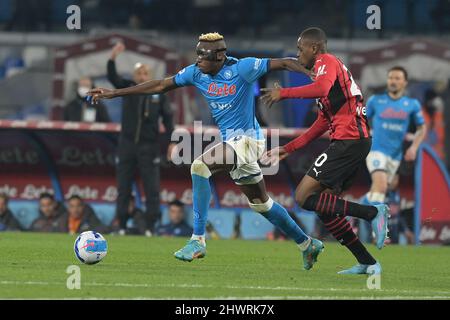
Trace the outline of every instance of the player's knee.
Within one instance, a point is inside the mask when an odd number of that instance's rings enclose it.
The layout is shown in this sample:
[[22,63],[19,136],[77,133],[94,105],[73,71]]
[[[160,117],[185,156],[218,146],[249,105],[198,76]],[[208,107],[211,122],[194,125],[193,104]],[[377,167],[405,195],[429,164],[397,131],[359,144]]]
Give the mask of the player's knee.
[[371,190],[373,190],[375,192],[386,193],[388,188],[388,178],[385,172],[375,172],[372,176],[372,183]]
[[304,207],[305,203],[309,196],[311,196],[311,193],[300,192],[296,192],[295,196],[295,200],[298,205],[302,208]]
[[212,174],[207,165],[202,161],[198,159],[194,160],[191,166],[191,175],[197,175],[208,179]]
[[387,182],[377,182],[379,183],[375,183],[372,185],[371,192],[386,194],[388,190],[388,186]]
[[272,207],[274,203],[273,199],[269,198],[266,202],[262,203],[261,201],[254,201],[258,199],[253,199],[252,202],[248,201],[250,208],[259,213],[264,213],[269,211]]

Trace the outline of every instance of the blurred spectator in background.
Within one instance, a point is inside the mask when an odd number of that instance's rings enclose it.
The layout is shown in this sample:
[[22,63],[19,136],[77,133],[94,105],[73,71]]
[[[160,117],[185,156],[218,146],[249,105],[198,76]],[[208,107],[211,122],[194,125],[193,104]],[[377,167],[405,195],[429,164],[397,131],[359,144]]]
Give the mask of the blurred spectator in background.
[[5,31],[42,31],[49,32],[52,28],[52,8],[53,0],[17,0],[15,1],[11,1],[12,7],[12,14],[11,18],[5,27]]
[[399,183],[399,174],[397,173],[394,177],[388,188],[386,196],[386,202],[390,209],[390,218],[388,222],[388,230],[389,241],[392,243],[399,243],[399,233],[401,221],[400,211],[401,209],[401,201]]
[[399,222],[399,229],[398,227],[399,234],[403,234],[406,238],[407,244],[414,244],[415,242],[415,234],[413,231],[415,227],[414,223],[414,207],[406,209],[400,211]]
[[3,194],[0,194],[0,231],[17,231],[22,229],[19,222],[17,220],[12,213],[8,206],[9,197],[5,194],[1,193]]
[[74,234],[78,234],[85,231],[90,231],[90,230],[102,233],[106,233],[109,232],[109,227],[103,225],[96,215],[94,211],[90,205],[86,204],[80,196],[76,195],[72,195],[67,201],[68,207],[67,211],[59,218],[60,232],[68,232],[73,235]]
[[188,237],[192,235],[193,229],[186,223],[185,218],[184,204],[180,200],[175,200],[170,202],[168,206],[168,212],[170,221],[168,224],[159,226],[156,230],[156,234],[160,236],[171,236]]
[[53,195],[49,193],[42,193],[39,198],[39,216],[32,224],[30,230],[40,232],[61,232],[62,228],[60,224],[61,220],[60,218],[66,213],[66,210],[62,204],[56,201]]
[[126,222],[126,229],[124,230],[120,228],[119,218],[115,219],[113,223],[113,229],[119,232],[120,235],[129,234],[135,234],[144,235],[147,228],[147,223],[145,213],[140,209],[136,207],[135,195],[131,195],[127,213]]
[[206,233],[208,238],[215,240],[220,239],[220,235],[219,234],[212,223],[209,221],[207,221],[206,228]]
[[431,20],[435,22],[437,29],[439,33],[443,33],[450,30],[450,0],[438,0],[436,6],[431,10],[430,14],[433,19]]
[[[161,117],[166,131],[166,135],[169,139],[174,129],[173,116],[168,99],[163,95],[131,95],[123,97],[123,109],[121,123],[122,127],[119,140],[118,151],[118,161],[116,174],[118,183],[117,212],[120,225],[121,233],[125,232],[131,193],[133,181],[135,177],[136,169],[139,169],[143,183],[146,201],[146,236],[151,236],[156,222],[160,217],[160,168],[159,121]],[[133,73],[133,80],[127,80],[118,75],[115,63],[117,56],[125,50],[124,44],[119,42],[113,48],[107,64],[107,70],[108,80],[117,88],[125,88],[148,81],[152,78],[150,67],[146,64],[136,63]],[[171,150],[175,144],[170,143],[167,152],[167,158],[170,159]]]
[[306,113],[304,121],[304,125],[302,125],[306,128],[309,128],[316,120],[318,116],[318,109],[319,111],[317,104],[314,102],[310,107],[309,111]]
[[[423,105],[425,122],[426,122],[428,130],[427,135],[425,142],[432,146],[434,150],[438,154],[440,158],[444,160],[445,127],[444,122],[444,101],[435,88],[430,88],[425,91],[424,98],[424,107]],[[435,87],[443,91],[442,86],[446,87],[447,83],[443,84],[437,83],[436,82]]]
[[111,122],[108,112],[104,104],[100,102],[97,104],[92,104],[88,103],[85,99],[88,91],[93,88],[93,83],[91,78],[87,77],[83,77],[79,79],[77,88],[76,97],[69,104],[65,106],[64,111],[64,121],[89,122]]

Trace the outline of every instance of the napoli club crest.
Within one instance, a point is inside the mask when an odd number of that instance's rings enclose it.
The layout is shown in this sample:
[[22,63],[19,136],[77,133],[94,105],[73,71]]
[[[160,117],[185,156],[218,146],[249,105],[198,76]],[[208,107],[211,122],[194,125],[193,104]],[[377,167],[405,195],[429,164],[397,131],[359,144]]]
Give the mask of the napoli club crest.
[[227,79],[231,79],[233,75],[231,69],[230,71],[229,69],[224,72],[224,77]]

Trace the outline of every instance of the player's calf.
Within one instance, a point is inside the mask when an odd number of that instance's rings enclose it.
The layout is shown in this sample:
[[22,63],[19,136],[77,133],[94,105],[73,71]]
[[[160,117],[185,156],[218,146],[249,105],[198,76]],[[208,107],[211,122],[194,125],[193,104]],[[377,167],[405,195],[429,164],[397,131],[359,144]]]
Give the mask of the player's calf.
[[374,206],[363,205],[345,200],[333,194],[323,192],[310,195],[300,206],[305,210],[314,211],[320,215],[333,216],[351,216],[361,218],[370,221],[375,218],[378,212],[377,208]]
[[191,166],[191,172],[193,191],[193,213],[194,211],[193,220],[193,240],[203,239],[202,241],[204,244],[206,226],[207,218],[207,213],[209,206],[211,195],[211,190],[209,182],[209,179],[212,174],[208,167],[205,163],[200,160],[196,159]]
[[273,224],[281,230],[298,244],[300,245],[304,245],[305,249],[309,243],[309,238],[290,216],[285,208],[276,202],[275,202],[270,198],[264,203],[255,203],[249,202],[249,206],[255,211],[261,214]]
[[[374,231],[376,236],[377,247],[381,250],[387,237],[388,228],[389,209],[387,205],[381,204],[373,206],[367,206],[352,202],[342,199],[335,195],[328,193],[321,193],[309,196],[303,204],[303,208],[307,210],[314,211],[322,217],[327,218],[335,217],[334,221],[339,221],[337,218],[342,218],[346,216],[351,216],[361,218],[371,222]],[[342,229],[344,225],[344,221],[341,221],[339,227],[340,232],[344,233],[346,230]],[[334,229],[329,231],[336,237],[341,234],[336,235]],[[350,225],[348,225],[347,229],[351,229]]]
[[355,257],[360,264],[367,265],[372,265],[376,263],[376,261],[370,254],[361,242],[358,237],[353,231],[351,226],[347,219],[343,217],[335,217],[319,215],[320,220],[323,222],[326,228],[340,244],[348,248]]

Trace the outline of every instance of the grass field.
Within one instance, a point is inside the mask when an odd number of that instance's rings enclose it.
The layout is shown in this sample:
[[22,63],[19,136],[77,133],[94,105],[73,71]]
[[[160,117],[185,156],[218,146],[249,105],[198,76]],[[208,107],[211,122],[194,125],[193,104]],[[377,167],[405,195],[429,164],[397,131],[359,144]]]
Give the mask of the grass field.
[[[381,278],[381,290],[369,290],[366,286],[366,276],[344,276],[335,274],[341,269],[352,266],[355,262],[346,249],[335,243],[326,243],[324,253],[319,257],[319,261],[311,271],[302,271],[300,256],[296,246],[291,242],[224,240],[209,241],[207,258],[189,263],[178,261],[173,256],[173,252],[180,248],[186,240],[182,238],[158,238],[106,236],[109,247],[108,255],[101,263],[92,266],[82,265],[76,260],[73,251],[74,236],[59,234],[17,233],[0,233],[0,298],[49,298],[54,299],[77,298],[210,299],[208,298],[225,299],[368,299],[379,298],[402,299],[450,299],[450,247],[421,247],[389,246],[380,251],[370,245],[370,250],[382,264],[384,273]],[[79,265],[81,269],[81,290],[70,290],[66,288],[67,268],[71,264]]]

